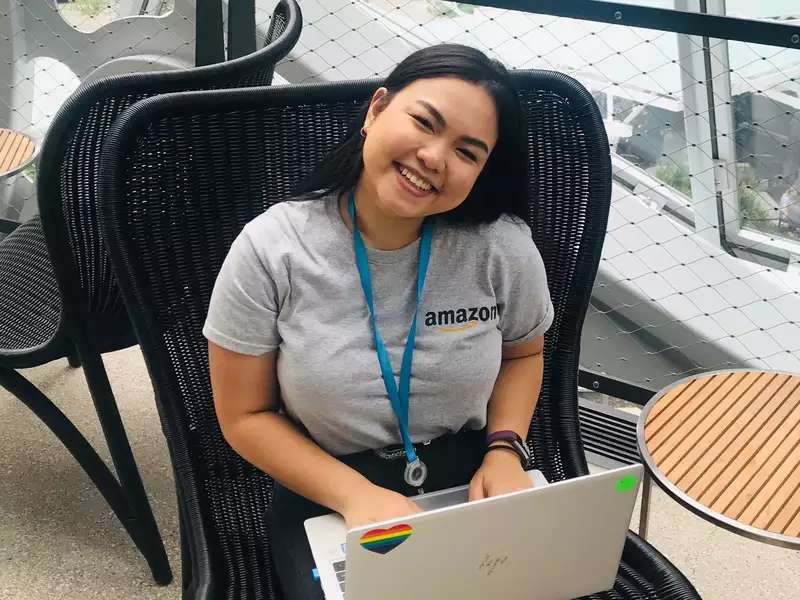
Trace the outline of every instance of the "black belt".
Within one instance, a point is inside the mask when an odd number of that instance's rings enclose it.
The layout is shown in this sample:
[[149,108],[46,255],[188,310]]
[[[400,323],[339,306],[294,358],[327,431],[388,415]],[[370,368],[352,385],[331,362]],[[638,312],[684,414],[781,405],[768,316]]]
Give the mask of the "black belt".
[[[463,448],[471,447],[474,443],[479,445],[485,443],[485,429],[477,430],[464,429],[454,434],[446,434],[437,438],[430,440],[413,444],[413,447],[418,456],[421,452],[427,454],[433,452],[439,452],[444,448],[457,446]],[[405,458],[405,447],[401,444],[394,445],[372,450],[372,452],[382,459],[391,461]]]
[[[418,457],[428,466],[429,476],[424,487],[426,492],[468,483],[474,473],[482,462],[485,446],[485,429],[479,430],[463,430],[454,434],[447,434],[428,442],[413,444]],[[395,445],[379,449],[365,451],[338,457],[343,462],[361,473],[375,484],[408,495],[418,493],[417,489],[405,483],[403,476],[406,456],[403,445]]]
[[[485,444],[485,429],[461,431],[455,434],[446,434],[427,443],[416,444],[416,452],[429,468],[429,475],[424,486],[426,493],[467,484],[480,466],[483,459]],[[377,450],[366,450],[336,458],[360,473],[374,484],[410,496],[416,495],[419,490],[405,483],[403,475],[405,464],[405,455],[401,445]],[[273,510],[283,518],[299,521],[331,511],[290,491],[276,482]],[[397,447],[402,452],[395,457]]]

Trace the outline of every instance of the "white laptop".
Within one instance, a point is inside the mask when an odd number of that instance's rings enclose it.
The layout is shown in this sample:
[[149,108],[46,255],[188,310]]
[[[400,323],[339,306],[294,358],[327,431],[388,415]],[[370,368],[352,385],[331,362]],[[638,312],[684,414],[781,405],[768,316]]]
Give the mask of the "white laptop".
[[342,518],[336,513],[306,520],[305,527],[326,600],[409,600],[425,600],[502,598],[506,600],[546,600],[569,599],[610,589],[614,583],[642,474],[642,466],[638,464],[549,484],[537,470],[528,472],[535,484],[531,489],[467,503],[468,486],[413,497],[425,512],[348,531]]

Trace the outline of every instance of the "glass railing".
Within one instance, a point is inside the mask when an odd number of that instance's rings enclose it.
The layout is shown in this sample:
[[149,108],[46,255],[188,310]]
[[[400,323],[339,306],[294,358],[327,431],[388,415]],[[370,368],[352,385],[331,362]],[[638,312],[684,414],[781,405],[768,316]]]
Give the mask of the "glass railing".
[[612,206],[603,255],[582,337],[583,378],[593,381],[590,370],[606,375],[598,381],[616,381],[614,393],[626,392],[621,379],[652,390],[696,372],[735,366],[799,370],[800,311],[790,303],[799,285],[791,257],[800,252],[793,221],[798,142],[795,90],[800,59],[800,45],[792,42],[793,7],[771,4],[769,13],[745,3],[727,2],[729,11],[761,20],[746,22],[700,12],[721,2],[668,1],[619,3],[490,1],[473,4],[425,0],[333,2],[309,1],[303,4],[305,23],[299,45],[278,71],[293,83],[383,76],[412,50],[436,42],[456,42],[476,46],[513,68],[543,68],[564,72],[580,81],[591,92],[601,113],[611,145],[614,180]]

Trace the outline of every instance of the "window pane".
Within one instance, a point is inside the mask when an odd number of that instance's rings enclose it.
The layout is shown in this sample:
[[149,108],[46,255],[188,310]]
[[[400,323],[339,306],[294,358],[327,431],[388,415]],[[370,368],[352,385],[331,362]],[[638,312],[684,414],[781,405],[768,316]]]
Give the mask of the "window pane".
[[174,0],[56,0],[59,11],[65,21],[80,31],[87,32],[94,31],[117,18],[142,15],[162,16],[174,10]]
[[770,235],[784,237],[800,241],[800,117],[800,53],[787,49],[731,41],[729,47],[736,161],[738,206],[741,227]]

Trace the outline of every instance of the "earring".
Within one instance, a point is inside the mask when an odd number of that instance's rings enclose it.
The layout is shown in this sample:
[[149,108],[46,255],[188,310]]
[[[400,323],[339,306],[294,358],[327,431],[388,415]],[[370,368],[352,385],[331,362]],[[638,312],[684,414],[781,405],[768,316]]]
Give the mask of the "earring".
[[365,126],[364,128],[363,126],[360,131],[360,134],[363,139],[366,139],[367,135]]

